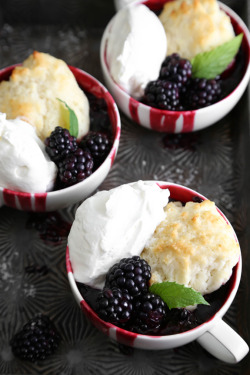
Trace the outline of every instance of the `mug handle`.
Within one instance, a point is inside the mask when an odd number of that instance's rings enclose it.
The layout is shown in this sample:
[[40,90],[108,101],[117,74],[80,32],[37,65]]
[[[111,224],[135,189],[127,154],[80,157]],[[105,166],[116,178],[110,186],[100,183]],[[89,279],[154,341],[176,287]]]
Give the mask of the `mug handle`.
[[246,342],[226,323],[220,318],[217,323],[209,330],[200,336],[197,340],[201,346],[214,356],[219,359],[225,362],[230,363],[236,363],[245,357],[249,350],[249,348]]

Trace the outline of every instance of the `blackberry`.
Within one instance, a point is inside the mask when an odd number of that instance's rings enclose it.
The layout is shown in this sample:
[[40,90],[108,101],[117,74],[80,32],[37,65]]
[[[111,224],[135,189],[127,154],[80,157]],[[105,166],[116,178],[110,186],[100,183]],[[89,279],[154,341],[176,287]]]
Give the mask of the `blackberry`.
[[162,64],[160,71],[160,79],[162,79],[172,81],[177,83],[178,87],[185,85],[192,74],[192,66],[190,61],[186,59],[182,58],[176,53],[166,57]]
[[169,310],[166,317],[166,324],[164,329],[161,334],[168,334],[166,335],[181,333],[189,330],[196,327],[198,325],[198,321],[194,312],[188,310],[184,308],[174,308],[170,310]]
[[205,200],[204,199],[198,196],[193,196],[192,199],[193,202],[197,203],[201,203]]
[[100,318],[106,321],[114,324],[123,326],[124,324],[128,322],[131,317],[132,310],[133,308],[130,296],[126,290],[122,290],[118,288],[115,287],[111,288],[105,288],[98,294],[96,302],[96,311]]
[[154,334],[158,332],[161,328],[165,320],[166,314],[168,308],[162,299],[158,296],[152,293],[147,293],[141,295],[134,304],[134,313],[132,319],[132,323],[131,330],[138,333],[145,334]]
[[201,78],[195,78],[190,80],[188,85],[187,90],[184,96],[185,107],[190,110],[202,108],[210,105],[220,100],[221,96],[221,84],[220,80],[216,79],[211,79],[209,80]]
[[94,169],[97,169],[105,159],[109,152],[111,148],[111,143],[107,135],[103,133],[99,132],[92,132],[94,131],[90,132],[85,136],[83,138],[80,143],[79,147],[90,152],[93,158],[94,162]]
[[70,134],[68,130],[63,128],[59,126],[57,126],[54,131],[52,131],[51,135],[45,139],[45,148],[51,160],[57,163],[71,153],[76,151],[76,150],[78,146],[77,145],[76,138]]
[[69,154],[66,158],[59,162],[58,166],[59,168],[58,174],[61,184],[66,187],[70,186],[79,182],[83,180],[92,174],[93,167],[94,163],[93,164],[93,159],[90,153],[79,148],[73,153]]
[[104,98],[99,98],[90,93],[86,93],[90,106],[90,128],[94,131],[101,131],[107,133],[112,134],[112,129],[110,119],[109,117],[107,104]]
[[14,355],[22,359],[28,360],[33,362],[37,360],[43,360],[54,352],[57,348],[59,344],[60,337],[50,319],[46,316],[42,314],[39,314],[28,322],[24,326],[21,331],[14,335],[10,343]]
[[138,256],[134,256],[131,258],[123,258],[120,262],[113,265],[109,271],[106,276],[105,287],[117,287],[122,289],[126,289],[131,296],[133,298],[139,295],[148,291],[148,283],[151,276],[151,268],[146,261]]
[[158,79],[159,80],[149,82],[146,87],[142,101],[147,105],[161,109],[168,110],[175,110],[179,108],[179,91],[177,83],[168,80],[164,80]]

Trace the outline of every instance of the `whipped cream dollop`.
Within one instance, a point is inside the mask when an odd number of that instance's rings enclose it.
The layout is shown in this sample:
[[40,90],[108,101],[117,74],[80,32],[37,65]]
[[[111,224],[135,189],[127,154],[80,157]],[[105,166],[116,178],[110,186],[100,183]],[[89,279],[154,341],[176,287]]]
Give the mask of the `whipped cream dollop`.
[[136,255],[140,255],[144,247],[148,240],[153,234],[156,228],[165,217],[164,207],[168,204],[169,190],[160,188],[155,182],[149,181],[139,181],[134,183],[122,185],[109,191],[100,191],[93,196],[85,200],[77,209],[75,219],[72,225],[68,238],[69,253],[75,280],[96,288],[103,288],[106,274],[112,265],[124,258]]
[[114,16],[108,36],[106,55],[110,73],[114,80],[130,95],[137,99],[141,97],[148,82],[156,79],[159,75],[160,67],[167,53],[167,38],[162,23],[156,15],[143,4],[132,4],[123,8]]
[[54,162],[51,161],[46,153],[44,144],[38,137],[34,127],[18,118],[11,120],[6,120],[6,113],[0,113],[0,187],[7,188],[16,191],[34,193],[40,193],[48,191],[52,189],[57,175],[57,168]]

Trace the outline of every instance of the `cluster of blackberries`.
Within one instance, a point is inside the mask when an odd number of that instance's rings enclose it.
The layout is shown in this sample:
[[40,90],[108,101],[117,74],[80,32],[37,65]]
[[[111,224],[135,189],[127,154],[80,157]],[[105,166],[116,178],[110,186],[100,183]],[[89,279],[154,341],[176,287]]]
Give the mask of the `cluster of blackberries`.
[[146,87],[142,100],[142,102],[148,105],[159,109],[177,111],[199,109],[210,105],[220,100],[221,98],[221,82],[219,78],[213,79],[206,79],[192,78],[192,66],[190,61],[180,57],[176,52],[166,58],[162,63],[159,76],[157,80],[149,82]]
[[55,162],[58,168],[58,174],[59,186],[64,187],[73,185],[85,179],[93,173],[101,164],[105,159],[111,148],[111,143],[107,135],[104,133],[94,131],[90,131],[86,136],[84,136],[79,144],[74,136],[71,135],[67,129],[57,126],[48,138],[45,139],[45,148],[51,160]]
[[102,319],[134,332],[145,333],[156,333],[162,325],[166,314],[166,306],[160,297],[148,292],[149,284],[149,280],[151,276],[151,269],[147,262],[138,256],[134,256],[131,258],[125,258],[111,268],[107,274],[104,289],[97,294],[96,309],[97,313]]
[[186,309],[175,309],[169,310],[167,306],[159,296],[149,292],[149,281],[151,277],[151,269],[147,262],[138,256],[134,256],[131,258],[125,258],[111,267],[107,274],[104,289],[98,293],[96,298],[95,309],[100,318],[106,321],[114,324],[127,330],[143,334],[158,334],[164,330],[165,333],[169,324],[172,330],[181,331],[187,327],[190,329],[191,325],[191,321],[190,314],[185,313]]
[[54,325],[49,318],[45,315],[39,314],[28,322],[24,326],[17,334],[15,334],[11,340],[10,344],[14,355],[22,359],[28,360],[33,362],[38,360],[42,360],[53,354],[58,347],[60,341],[60,337]]

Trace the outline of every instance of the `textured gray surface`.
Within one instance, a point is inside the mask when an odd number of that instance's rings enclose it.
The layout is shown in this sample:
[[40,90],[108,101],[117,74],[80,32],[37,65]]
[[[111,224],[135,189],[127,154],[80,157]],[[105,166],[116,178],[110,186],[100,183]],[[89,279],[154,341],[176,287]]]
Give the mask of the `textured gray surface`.
[[[165,374],[189,375],[203,374],[246,375],[250,373],[249,355],[237,365],[228,365],[210,356],[195,342],[174,350],[150,352],[139,350],[128,350],[111,341],[90,325],[82,314],[71,294],[65,270],[65,251],[68,229],[73,220],[76,205],[54,215],[54,222],[51,215],[32,215],[3,207],[0,212],[0,374],[58,374],[62,375],[115,374],[142,375]],[[250,222],[249,197],[250,179],[248,163],[249,157],[249,95],[246,91],[239,103],[230,114],[218,123],[199,132],[175,137],[150,131],[138,126],[122,115],[122,134],[117,158],[111,171],[100,189],[109,189],[124,183],[140,179],[158,179],[183,184],[196,190],[215,201],[232,223],[240,241],[243,259],[243,274],[238,294],[225,318],[250,345],[250,327],[249,323],[250,303],[249,288],[250,262],[249,258]],[[49,53],[64,60],[69,64],[83,69],[103,81],[99,60],[99,48],[101,36],[105,25],[114,12],[113,1],[99,0],[49,1],[1,0],[0,67],[23,61],[34,49]],[[54,321],[62,336],[62,342],[56,354],[39,365],[19,361],[13,357],[9,345],[10,338],[23,324],[37,312],[47,313]],[[225,1],[247,22],[249,8],[246,0]],[[40,266],[46,265],[49,271],[45,275],[40,272],[28,273],[25,267],[34,264]],[[39,219],[40,226],[33,224]]]

